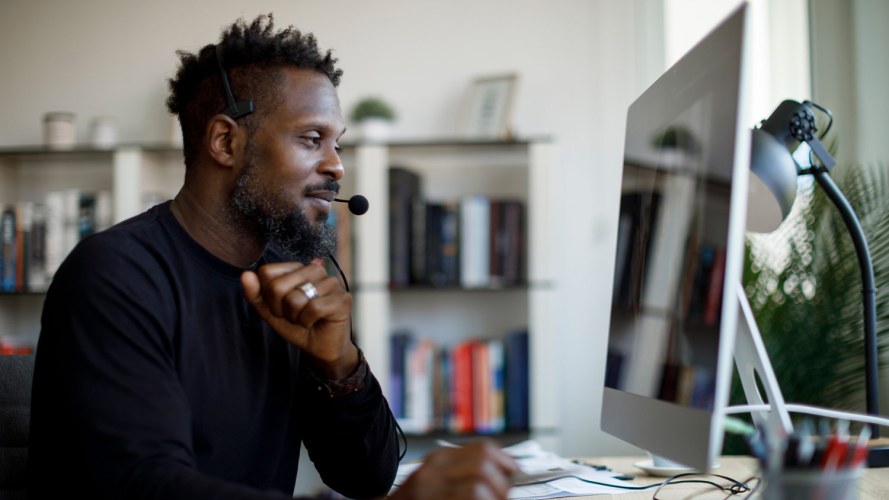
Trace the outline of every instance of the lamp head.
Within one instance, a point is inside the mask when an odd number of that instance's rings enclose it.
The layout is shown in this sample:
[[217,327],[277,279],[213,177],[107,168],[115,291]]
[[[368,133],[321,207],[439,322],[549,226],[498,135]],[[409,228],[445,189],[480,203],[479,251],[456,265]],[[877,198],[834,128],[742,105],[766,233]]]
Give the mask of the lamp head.
[[748,199],[748,229],[757,232],[766,232],[774,230],[788,215],[794,202],[797,190],[797,178],[803,170],[791,155],[804,141],[819,159],[824,168],[830,168],[836,163],[816,136],[817,129],[812,109],[813,103],[806,101],[802,103],[791,100],[784,100],[761,126],[752,130],[751,153],[751,170],[755,175],[750,177],[750,191]]
[[795,200],[797,189],[798,166],[789,150],[777,138],[761,128],[757,128],[752,130],[751,153],[751,171],[754,175],[750,176],[747,215],[747,229],[756,232],[770,232],[776,229],[789,214]]

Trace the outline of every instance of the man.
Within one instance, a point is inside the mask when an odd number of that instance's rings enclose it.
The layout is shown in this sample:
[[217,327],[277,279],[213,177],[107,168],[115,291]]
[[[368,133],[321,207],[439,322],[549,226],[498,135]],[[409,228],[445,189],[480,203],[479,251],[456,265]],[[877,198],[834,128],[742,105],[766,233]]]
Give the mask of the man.
[[[324,223],[343,174],[337,143],[345,129],[336,89],[341,73],[330,53],[322,54],[314,38],[290,28],[275,32],[271,16],[261,16],[248,25],[240,20],[224,31],[219,44],[206,46],[197,54],[180,52],[181,66],[170,84],[169,111],[178,114],[184,135],[185,183],[174,199],[81,242],[58,270],[46,298],[34,376],[29,473],[33,498],[54,498],[80,493],[102,498],[286,498],[293,491],[301,442],[327,485],[346,496],[361,498],[385,495],[393,482],[400,451],[394,418],[360,350],[351,341],[351,295],[316,262],[333,250],[333,234]],[[441,498],[504,497],[516,464],[488,442],[437,453],[396,491],[393,498]]]

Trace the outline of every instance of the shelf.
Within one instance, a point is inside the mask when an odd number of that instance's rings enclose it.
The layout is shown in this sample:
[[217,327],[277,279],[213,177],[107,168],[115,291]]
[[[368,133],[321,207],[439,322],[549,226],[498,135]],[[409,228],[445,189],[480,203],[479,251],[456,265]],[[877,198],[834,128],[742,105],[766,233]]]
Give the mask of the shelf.
[[36,291],[14,292],[0,292],[0,298],[7,297],[44,297],[48,291],[44,290],[42,291]]
[[495,148],[522,148],[537,143],[548,143],[552,142],[551,138],[542,136],[508,140],[489,140],[469,139],[456,137],[448,138],[419,139],[401,140],[386,142],[371,142],[347,141],[342,144],[343,147],[376,146],[383,146],[389,148],[432,148],[436,147],[451,148],[472,147]]
[[[355,191],[373,200],[389,200],[389,167],[403,167],[419,175],[419,201],[452,206],[471,196],[484,196],[491,200],[518,200],[523,205],[522,266],[518,282],[505,286],[468,287],[460,285],[407,284],[390,287],[389,206],[384,202],[360,218],[352,219],[355,245],[352,257],[355,335],[393,407],[405,409],[406,393],[394,400],[390,396],[399,394],[389,381],[399,384],[391,371],[393,349],[401,360],[413,345],[423,360],[430,350],[440,355],[455,356],[451,350],[470,342],[477,345],[514,338],[521,332],[528,332],[527,346],[529,386],[528,415],[529,428],[520,432],[503,431],[460,434],[444,430],[411,433],[412,438],[425,441],[433,439],[461,440],[481,437],[538,439],[541,429],[557,428],[557,392],[546,389],[555,386],[554,322],[552,314],[556,281],[551,257],[553,228],[551,194],[556,149],[548,139],[505,141],[468,141],[456,138],[427,141],[401,141],[384,144],[347,143],[343,146],[352,157]],[[430,414],[416,406],[418,413],[404,420],[416,431],[428,427]],[[391,337],[393,332],[411,332],[417,344],[407,344]],[[411,375],[412,386],[422,394],[431,394],[423,382],[416,383]],[[427,363],[419,380],[426,380],[433,371]],[[491,356],[496,360],[498,348],[492,347]],[[489,424],[497,428],[498,423],[482,422],[480,429]],[[551,432],[541,437],[556,440]],[[464,419],[459,428],[468,430]]]
[[78,145],[65,149],[55,149],[40,145],[9,147],[0,148],[0,158],[6,159],[27,161],[32,160],[55,159],[63,160],[70,159],[105,157],[111,158],[116,151],[128,149],[136,149],[150,153],[181,153],[183,148],[163,143],[148,143],[140,144],[134,143],[132,144],[120,144],[110,148],[98,148],[88,145]]

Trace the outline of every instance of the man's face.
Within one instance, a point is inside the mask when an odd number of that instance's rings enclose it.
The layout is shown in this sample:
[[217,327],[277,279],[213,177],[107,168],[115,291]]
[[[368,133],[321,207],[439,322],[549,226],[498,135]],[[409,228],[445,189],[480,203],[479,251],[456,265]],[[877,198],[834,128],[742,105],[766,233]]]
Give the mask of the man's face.
[[259,236],[277,244],[297,261],[307,263],[332,251],[335,243],[335,231],[325,223],[333,198],[338,191],[343,169],[339,158],[337,142],[346,129],[335,88],[325,75],[311,70],[283,69],[283,80],[278,86],[280,96],[274,109],[265,110],[258,127],[245,148],[243,168],[233,190],[232,201],[237,211],[255,224]]

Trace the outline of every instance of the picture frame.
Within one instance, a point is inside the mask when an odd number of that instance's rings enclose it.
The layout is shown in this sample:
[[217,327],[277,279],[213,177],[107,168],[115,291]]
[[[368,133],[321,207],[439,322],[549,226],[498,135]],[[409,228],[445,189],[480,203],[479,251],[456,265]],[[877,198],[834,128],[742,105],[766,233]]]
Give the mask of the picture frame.
[[462,134],[465,138],[486,140],[509,139],[511,135],[511,120],[518,77],[515,73],[504,74],[478,77],[472,82],[467,96],[462,127]]

